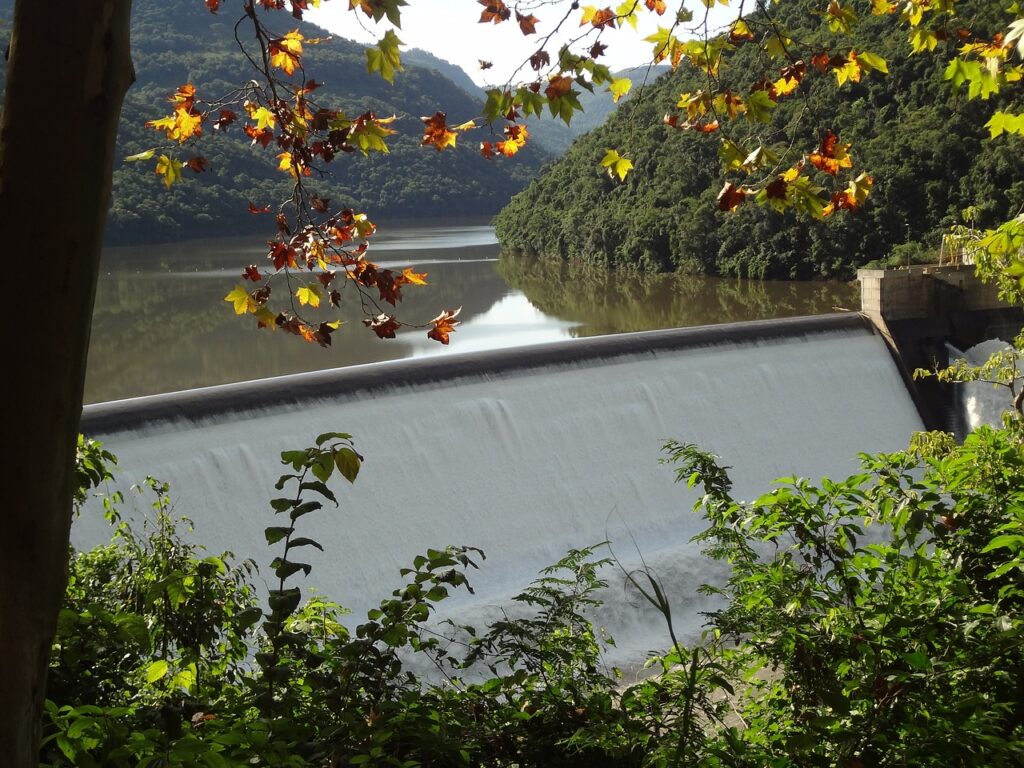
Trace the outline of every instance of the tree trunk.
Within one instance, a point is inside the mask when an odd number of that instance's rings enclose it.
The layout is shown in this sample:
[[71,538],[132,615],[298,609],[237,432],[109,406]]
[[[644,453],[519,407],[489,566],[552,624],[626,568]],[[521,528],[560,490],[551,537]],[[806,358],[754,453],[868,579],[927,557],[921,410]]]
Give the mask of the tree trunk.
[[85,368],[104,221],[109,202],[117,123],[124,94],[134,78],[129,49],[130,0],[16,0],[0,134],[0,224],[10,280],[5,349],[8,397],[5,418],[5,498],[0,514],[0,762],[12,768],[37,766],[41,711],[51,644],[66,582],[75,446],[82,403]]

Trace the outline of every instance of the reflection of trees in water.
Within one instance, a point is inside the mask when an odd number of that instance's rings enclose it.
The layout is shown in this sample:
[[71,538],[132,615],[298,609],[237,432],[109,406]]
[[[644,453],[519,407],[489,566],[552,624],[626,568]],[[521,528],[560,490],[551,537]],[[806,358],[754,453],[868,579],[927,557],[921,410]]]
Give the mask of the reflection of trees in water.
[[610,272],[603,268],[504,252],[498,264],[498,272],[512,288],[521,290],[540,311],[580,324],[573,332],[582,336],[792,316],[828,313],[838,307],[852,309],[859,307],[858,288],[853,284],[826,282],[741,280],[691,275]]
[[[363,326],[359,300],[350,285],[343,293],[343,325],[334,335],[331,349],[322,349],[280,332],[257,330],[253,319],[236,317],[222,299],[239,279],[232,275],[222,276],[148,272],[103,274],[98,285],[86,383],[87,403],[335,367],[409,357],[413,346],[401,338],[381,341]],[[486,312],[508,292],[490,261],[424,265],[421,270],[428,272],[429,286],[407,289],[395,312],[403,321],[425,324],[443,308],[464,307],[461,316],[465,321]],[[284,290],[284,281],[276,281],[274,290]],[[425,333],[418,328],[409,333]]]

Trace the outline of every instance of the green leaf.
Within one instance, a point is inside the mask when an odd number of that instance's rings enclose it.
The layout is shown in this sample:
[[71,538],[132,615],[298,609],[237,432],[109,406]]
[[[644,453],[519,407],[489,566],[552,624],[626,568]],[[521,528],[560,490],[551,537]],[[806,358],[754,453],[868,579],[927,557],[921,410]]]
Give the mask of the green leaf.
[[335,463],[331,454],[322,454],[316,458],[311,467],[311,470],[314,476],[320,481],[325,483],[330,477],[333,472]]
[[770,122],[771,118],[772,112],[778,105],[771,99],[767,90],[755,90],[746,97],[745,104],[747,108],[745,114],[748,118],[757,122],[766,123]]
[[339,471],[350,483],[354,483],[359,472],[361,464],[361,457],[352,449],[347,447],[343,447],[334,452],[333,459]]
[[125,157],[125,162],[137,162],[151,159],[155,154],[155,149],[150,149],[145,151]]
[[148,683],[153,683],[161,679],[166,676],[169,670],[169,663],[165,660],[160,659],[153,662],[149,665],[146,671],[146,679]]
[[367,64],[367,70],[371,73],[378,72],[388,83],[393,83],[395,72],[403,70],[398,47],[403,44],[393,30],[388,30],[382,39],[378,41],[375,47],[366,48]]
[[285,538],[294,529],[291,527],[273,526],[265,528],[265,537],[268,545],[272,545]]

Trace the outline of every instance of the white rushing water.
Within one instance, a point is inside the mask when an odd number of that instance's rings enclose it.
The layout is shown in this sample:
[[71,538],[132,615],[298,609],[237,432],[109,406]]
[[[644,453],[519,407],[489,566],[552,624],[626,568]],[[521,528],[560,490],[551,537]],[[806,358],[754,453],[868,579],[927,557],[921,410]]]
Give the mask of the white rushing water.
[[[773,478],[795,474],[844,476],[857,469],[856,452],[902,449],[920,420],[882,339],[859,328],[636,354],[501,373],[486,373],[422,385],[396,385],[368,396],[351,395],[307,401],[299,408],[274,407],[186,423],[161,424],[99,437],[120,457],[120,481],[139,482],[147,473],[170,482],[177,512],[194,520],[197,537],[212,551],[230,550],[265,564],[276,554],[264,544],[263,527],[276,523],[267,503],[281,469],[279,451],[311,445],[317,434],[329,430],[351,432],[366,460],[356,485],[332,481],[342,505],[302,518],[299,530],[325,544],[326,553],[304,550],[314,569],[306,583],[351,608],[356,619],[399,584],[398,570],[427,548],[462,543],[484,548],[488,560],[471,577],[477,596],[460,593],[445,605],[478,625],[501,612],[504,600],[570,549],[610,539],[628,567],[637,565],[639,552],[666,584],[681,634],[691,639],[700,627],[699,611],[708,605],[695,591],[700,582],[721,580],[721,569],[701,556],[689,539],[705,526],[690,510],[695,496],[674,482],[673,469],[658,464],[665,439],[693,442],[718,454],[731,469],[737,495],[745,499],[764,492]],[[646,650],[668,644],[657,618],[632,603],[618,574],[610,571],[609,605],[600,617],[618,642],[617,661],[637,659]],[[75,522],[71,537],[81,547],[107,540],[109,528],[92,509]]]

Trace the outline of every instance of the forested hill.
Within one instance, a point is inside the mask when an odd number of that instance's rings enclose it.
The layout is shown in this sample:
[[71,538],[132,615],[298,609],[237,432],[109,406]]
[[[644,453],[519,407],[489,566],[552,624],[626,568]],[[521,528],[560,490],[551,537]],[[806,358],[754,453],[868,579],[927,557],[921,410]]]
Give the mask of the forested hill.
[[[317,93],[321,100],[354,115],[371,108],[381,115],[397,114],[400,136],[391,137],[389,155],[339,157],[331,166],[333,177],[310,182],[315,190],[334,204],[351,205],[378,217],[425,217],[493,214],[528,182],[547,155],[529,146],[512,161],[489,161],[478,154],[479,141],[487,138],[482,131],[465,136],[457,149],[441,153],[418,145],[423,130],[419,117],[443,110],[458,123],[480,115],[482,103],[430,68],[411,66],[397,75],[393,86],[366,71],[365,53],[360,45],[336,38],[327,44],[307,47],[306,70],[325,86]],[[237,233],[267,226],[266,219],[248,213],[248,202],[273,205],[288,196],[289,178],[275,169],[275,152],[252,146],[237,123],[223,136],[207,130],[197,150],[211,161],[211,170],[198,176],[186,169],[185,182],[167,191],[148,163],[144,167],[121,164],[115,167],[113,204],[106,224],[109,242],[139,242]],[[236,3],[224,3],[218,16],[209,15],[201,0],[133,0],[132,52],[138,78],[125,99],[117,150],[121,157],[158,145],[161,137],[143,124],[169,112],[167,97],[179,85],[191,81],[201,96],[215,97],[252,78],[233,39],[232,28],[240,12]],[[269,18],[282,34],[298,25],[288,13]],[[323,30],[300,24],[305,36],[323,37]]]
[[[673,109],[681,93],[702,87],[690,70],[666,75],[645,92],[642,102],[619,109],[604,126],[579,139],[564,157],[546,168],[539,180],[514,198],[496,219],[498,237],[506,247],[610,266],[783,278],[846,277],[867,261],[915,251],[919,242],[931,248],[967,205],[977,206],[979,225],[992,224],[1015,214],[1024,201],[1024,153],[1006,137],[989,141],[977,102],[957,104],[950,98],[941,56],[910,56],[904,30],[896,30],[891,18],[867,17],[841,46],[878,53],[889,62],[890,76],[870,75],[836,90],[834,78],[817,78],[806,99],[794,96],[780,100],[771,128],[778,130],[806,106],[819,120],[804,117],[797,129],[812,147],[820,129],[833,128],[844,143],[851,141],[854,163],[872,173],[875,183],[867,204],[856,214],[842,212],[818,223],[791,213],[780,215],[748,202],[732,214],[719,211],[714,200],[722,185],[718,136],[679,131],[662,124],[662,117]],[[772,6],[795,38],[810,39],[822,32],[807,26],[822,23],[809,0],[794,0]],[[603,173],[598,164],[608,148],[615,148],[634,162],[636,168],[621,185]],[[758,79],[755,45],[737,51],[730,76],[742,84]]]

